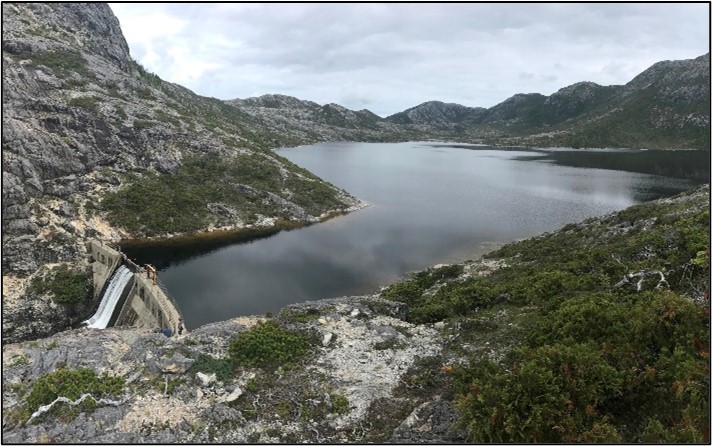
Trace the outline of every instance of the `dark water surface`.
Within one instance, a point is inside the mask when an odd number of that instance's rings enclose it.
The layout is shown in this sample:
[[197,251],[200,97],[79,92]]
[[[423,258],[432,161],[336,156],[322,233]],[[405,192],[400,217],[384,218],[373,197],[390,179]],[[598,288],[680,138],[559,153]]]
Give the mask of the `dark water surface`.
[[[143,263],[158,253],[164,258],[158,275],[179,303],[189,328],[237,316],[279,311],[281,307],[295,302],[371,292],[411,271],[435,264],[457,262],[477,257],[497,244],[557,229],[567,224],[688,189],[705,179],[692,180],[610,169],[644,170],[645,160],[656,159],[648,164],[681,165],[678,170],[692,169],[703,160],[702,169],[709,172],[709,153],[696,158],[688,152],[622,152],[597,155],[591,152],[464,149],[440,143],[400,143],[396,144],[332,143],[278,150],[279,154],[372,205],[368,208],[312,226],[279,233],[266,238],[199,252],[193,248],[186,254],[170,249],[148,252],[129,250],[127,254]],[[641,160],[631,167],[631,159]],[[622,167],[615,165],[617,155]]]

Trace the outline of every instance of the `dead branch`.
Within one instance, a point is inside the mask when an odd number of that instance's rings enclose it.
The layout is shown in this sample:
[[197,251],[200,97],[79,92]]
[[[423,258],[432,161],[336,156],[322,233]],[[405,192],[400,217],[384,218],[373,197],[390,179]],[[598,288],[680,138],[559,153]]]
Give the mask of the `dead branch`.
[[25,423],[26,425],[35,418],[51,410],[54,405],[58,403],[65,403],[71,406],[76,406],[82,403],[87,398],[91,398],[98,404],[104,404],[114,406],[118,406],[125,403],[127,399],[117,400],[112,400],[101,398],[102,399],[97,399],[90,394],[85,393],[78,399],[74,401],[62,396],[58,397],[53,401],[50,404],[39,407],[37,411],[35,411]]

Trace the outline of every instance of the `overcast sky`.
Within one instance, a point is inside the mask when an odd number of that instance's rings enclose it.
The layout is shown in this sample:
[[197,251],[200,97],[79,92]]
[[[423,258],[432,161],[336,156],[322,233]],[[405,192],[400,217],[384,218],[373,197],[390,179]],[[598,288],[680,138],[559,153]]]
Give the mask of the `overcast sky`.
[[547,95],[578,81],[591,81],[604,85],[623,84],[657,61],[694,58],[709,51],[709,3],[692,4],[367,4],[168,4],[122,3],[110,4],[120,22],[133,57],[153,73],[203,95],[224,99],[243,98],[271,93],[284,94],[325,104],[334,102],[355,110],[367,108],[383,117],[430,100],[459,103],[464,105],[490,107],[517,93],[537,92]]

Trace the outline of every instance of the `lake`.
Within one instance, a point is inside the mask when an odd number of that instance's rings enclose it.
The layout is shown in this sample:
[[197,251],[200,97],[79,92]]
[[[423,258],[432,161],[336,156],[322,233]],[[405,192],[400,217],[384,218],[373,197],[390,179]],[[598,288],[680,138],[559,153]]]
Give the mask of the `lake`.
[[[458,144],[412,143],[328,143],[276,151],[282,156],[369,203],[369,207],[326,222],[204,252],[181,253],[166,251],[158,274],[180,306],[189,328],[242,315],[274,313],[287,304],[324,298],[371,293],[411,272],[439,263],[453,263],[475,258],[501,244],[560,228],[566,224],[619,210],[634,204],[683,191],[709,179],[709,156],[708,152],[598,151],[495,149]],[[151,260],[146,252],[127,250],[127,254],[141,263]],[[652,175],[644,172],[660,173],[672,176]]]

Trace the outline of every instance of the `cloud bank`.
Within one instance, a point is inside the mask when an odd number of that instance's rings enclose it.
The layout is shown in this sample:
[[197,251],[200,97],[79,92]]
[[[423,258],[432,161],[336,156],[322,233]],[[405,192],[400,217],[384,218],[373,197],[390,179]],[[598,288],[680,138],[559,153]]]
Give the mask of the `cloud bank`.
[[110,5],[119,19],[133,57],[163,79],[186,86],[199,94],[224,99],[242,98],[271,93],[290,95],[324,104],[334,102],[353,109],[367,108],[383,117],[432,99],[487,108],[515,94],[536,92],[548,95],[577,81],[592,81],[603,85],[624,84],[640,72],[659,60],[694,58],[709,51],[709,4],[658,3],[650,4],[377,4],[172,4],[118,3]]

